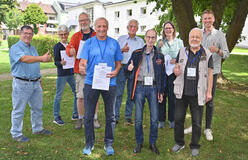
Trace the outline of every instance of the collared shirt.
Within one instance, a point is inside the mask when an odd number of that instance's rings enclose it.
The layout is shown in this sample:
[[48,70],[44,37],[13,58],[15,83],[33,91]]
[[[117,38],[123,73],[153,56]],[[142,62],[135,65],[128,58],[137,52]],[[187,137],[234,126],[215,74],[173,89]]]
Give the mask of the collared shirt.
[[[107,39],[103,40],[98,40],[96,36],[94,36],[94,37],[87,40],[86,41],[82,51],[81,50],[80,59],[84,59],[87,60],[86,76],[85,80],[85,84],[92,85],[94,72],[94,67],[100,63],[107,63],[107,66],[112,67],[112,71],[115,70],[115,62],[117,61],[121,61],[122,59],[121,50],[119,45],[117,41],[111,37],[107,37]],[[110,79],[110,86],[115,86],[116,84],[116,77],[114,77]]]
[[40,62],[30,63],[25,63],[20,61],[21,57],[25,56],[26,55],[35,56],[39,56],[36,49],[31,45],[30,46],[24,43],[24,42],[20,40],[10,48],[9,55],[11,66],[11,70],[12,76],[27,79],[36,79],[40,77]]
[[[164,55],[169,55],[171,58],[175,59],[176,58],[178,54],[180,49],[184,47],[183,43],[181,39],[175,38],[173,39],[172,44],[169,44],[168,40],[165,38],[163,41],[163,46],[160,48],[158,48],[158,45],[157,47],[161,52]],[[160,43],[158,41],[157,45]]]
[[153,81],[155,81],[154,74],[153,62],[152,59],[154,55],[154,49],[152,49],[152,50],[149,54],[149,56],[146,52],[146,50],[144,50],[144,52],[142,54],[142,60],[140,70],[138,76],[138,81],[144,81],[144,77],[152,77]]
[[215,43],[215,46],[223,52],[223,57],[222,57],[217,53],[212,53],[213,63],[214,67],[213,72],[213,74],[219,74],[221,71],[221,60],[224,59],[228,58],[230,54],[228,48],[225,36],[224,35],[221,31],[217,30],[214,27],[213,30],[207,35],[204,29],[202,30],[203,34],[203,38],[202,43],[203,47],[207,48],[214,45],[212,44]]
[[123,58],[122,63],[123,64],[127,64],[134,50],[139,49],[143,47],[144,46],[144,42],[143,39],[137,36],[133,37],[135,38],[130,38],[129,35],[123,35],[118,38],[118,42],[121,48],[123,48],[124,47],[126,43],[128,43],[129,49],[129,51],[124,53],[122,53]]

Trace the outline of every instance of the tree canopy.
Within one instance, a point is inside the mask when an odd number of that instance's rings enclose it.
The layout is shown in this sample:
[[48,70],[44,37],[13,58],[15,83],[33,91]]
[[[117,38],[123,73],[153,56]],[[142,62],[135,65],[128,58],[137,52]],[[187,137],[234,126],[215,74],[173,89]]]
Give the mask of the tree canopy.
[[7,14],[9,10],[13,8],[15,8],[16,4],[17,6],[17,1],[15,0],[0,0],[0,26],[2,21],[4,24],[5,20],[6,12]]
[[201,16],[202,12],[206,9],[210,9],[214,11],[215,17],[215,21],[214,25],[216,29],[222,28],[220,29],[226,33],[226,37],[229,50],[231,51],[234,47],[241,35],[242,29],[243,29],[248,12],[248,0],[206,0],[202,1],[198,0],[147,0],[148,3],[152,2],[156,2],[156,6],[153,11],[159,10],[164,11],[168,10],[168,14],[165,14],[159,17],[161,21],[159,25],[156,28],[159,33],[162,29],[162,26],[165,21],[169,20],[173,21],[176,25],[178,29],[180,36],[183,40],[185,45],[188,44],[188,34],[190,30],[194,27],[201,27],[201,22],[199,25],[195,20],[195,16]]
[[5,23],[9,30],[16,29],[23,23],[23,16],[21,11],[16,8],[13,8],[11,9],[6,13],[5,18]]
[[38,4],[29,4],[27,8],[25,10],[23,16],[23,21],[25,25],[29,25],[32,24],[34,28],[34,33],[36,34],[38,33],[38,29],[37,24],[45,24],[48,19],[48,18]]

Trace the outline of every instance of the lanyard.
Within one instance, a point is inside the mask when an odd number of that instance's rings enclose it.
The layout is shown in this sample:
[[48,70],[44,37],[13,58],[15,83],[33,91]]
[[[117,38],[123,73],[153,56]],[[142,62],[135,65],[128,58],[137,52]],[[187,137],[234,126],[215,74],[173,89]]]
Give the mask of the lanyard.
[[103,52],[102,51],[101,47],[99,43],[99,41],[96,37],[98,44],[98,46],[100,50],[101,55],[101,59],[102,61],[105,53],[105,52],[107,44],[107,39],[109,38],[106,38],[106,39]]
[[191,58],[190,60],[189,56],[187,52],[187,49],[185,47],[185,52],[190,63],[192,66],[192,64],[195,60],[197,57],[197,55],[198,57],[201,52],[202,48],[200,50],[191,62]]
[[150,58],[150,54],[146,54],[147,64],[148,74],[149,72],[149,64]]
[[[86,38],[84,33],[82,31],[83,37],[83,39],[81,40],[86,41]],[[92,31],[90,31],[90,35],[89,38],[91,38]]]

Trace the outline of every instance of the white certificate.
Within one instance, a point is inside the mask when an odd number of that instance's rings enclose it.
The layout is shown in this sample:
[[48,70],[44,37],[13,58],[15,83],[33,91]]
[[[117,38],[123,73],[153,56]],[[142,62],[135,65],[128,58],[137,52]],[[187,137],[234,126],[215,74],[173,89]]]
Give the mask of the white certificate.
[[165,63],[165,67],[166,73],[168,76],[172,74],[173,73],[173,69],[175,66],[175,64],[171,64],[170,62],[172,58],[171,57],[171,56],[167,54],[167,55],[164,56]]
[[82,50],[85,43],[85,41],[81,40],[80,41],[80,42],[77,54],[76,58],[79,59],[80,59],[80,54]]
[[109,90],[110,81],[110,77],[109,79],[106,74],[111,72],[112,67],[108,67],[107,65],[99,64],[100,65],[95,65],[94,70],[93,81],[92,85],[92,89],[107,90]]
[[61,50],[60,52],[61,56],[61,61],[63,58],[65,62],[66,60],[66,64],[64,66],[63,64],[63,69],[67,69],[74,68],[74,66],[75,60],[73,56],[71,57],[70,57],[67,55],[65,50]]

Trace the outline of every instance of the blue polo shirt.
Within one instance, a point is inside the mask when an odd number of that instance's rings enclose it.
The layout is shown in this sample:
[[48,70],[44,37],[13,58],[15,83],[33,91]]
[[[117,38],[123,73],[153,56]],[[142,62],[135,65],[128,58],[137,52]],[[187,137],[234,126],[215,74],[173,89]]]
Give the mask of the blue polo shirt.
[[[107,37],[107,39],[102,41],[103,40],[98,40],[95,35],[95,37],[88,39],[85,43],[82,51],[80,54],[80,59],[83,59],[87,60],[87,66],[86,71],[85,84],[92,85],[94,72],[94,67],[100,63],[107,63],[107,66],[112,67],[112,71],[115,70],[115,62],[117,61],[121,61],[122,59],[121,50],[119,45],[117,41],[111,37]],[[116,77],[114,77],[110,79],[110,86],[115,86],[116,84]]]
[[25,63],[20,61],[20,58],[26,55],[37,56],[39,56],[36,49],[31,45],[30,46],[23,42],[23,41],[20,40],[10,48],[9,53],[9,57],[11,65],[11,72],[13,77],[18,77],[26,79],[36,79],[40,77],[41,77],[40,72],[40,64],[39,62],[31,63]]

